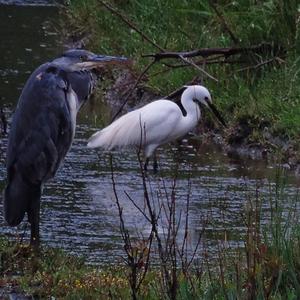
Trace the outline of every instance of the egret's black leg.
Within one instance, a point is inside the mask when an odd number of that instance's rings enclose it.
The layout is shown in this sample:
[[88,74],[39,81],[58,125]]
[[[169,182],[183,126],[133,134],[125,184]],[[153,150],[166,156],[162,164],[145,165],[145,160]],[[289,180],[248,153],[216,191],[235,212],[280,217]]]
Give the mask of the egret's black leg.
[[158,173],[158,165],[156,153],[154,153],[153,158],[153,173],[156,174]]
[[144,165],[144,171],[147,171],[147,169],[149,162],[150,159],[148,158],[147,157]]

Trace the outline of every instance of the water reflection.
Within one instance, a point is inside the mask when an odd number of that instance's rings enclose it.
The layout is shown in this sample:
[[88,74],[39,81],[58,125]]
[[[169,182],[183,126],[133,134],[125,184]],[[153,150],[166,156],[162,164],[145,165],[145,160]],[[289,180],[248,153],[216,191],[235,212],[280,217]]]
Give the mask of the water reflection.
[[[62,168],[58,172],[56,177],[45,186],[42,202],[41,233],[42,241],[45,245],[61,247],[72,253],[86,256],[90,263],[100,263],[118,260],[122,254],[123,245],[119,231],[119,223],[111,177],[110,159],[108,153],[86,149],[86,141],[90,134],[108,122],[109,108],[97,98],[97,117],[103,120],[95,122],[96,117],[95,113],[91,114],[91,107],[87,105],[80,113],[75,140]],[[191,139],[179,145],[168,145],[160,149],[159,154],[160,173],[157,177],[149,173],[148,186],[151,199],[157,207],[163,203],[167,204],[174,181],[174,174],[177,173],[176,195],[177,219],[185,217],[187,200],[190,201],[189,215],[190,243],[194,247],[201,229],[203,218],[209,218],[211,222],[208,228],[208,237],[211,244],[216,240],[223,237],[224,229],[229,229],[230,234],[229,239],[239,244],[235,236],[245,229],[242,214],[245,204],[259,190],[261,198],[265,198],[266,205],[276,174],[274,168],[263,162],[236,161],[229,158],[217,148],[207,145],[202,145]],[[54,7],[27,7],[1,6],[0,15],[0,34],[5,43],[0,43],[0,75],[2,79],[0,85],[1,105],[4,105],[6,114],[10,117],[25,81],[33,69],[41,63],[61,52],[62,46],[55,32],[57,22],[58,10]],[[136,153],[130,150],[113,152],[113,163],[119,201],[122,205],[127,227],[133,235],[141,237],[149,233],[150,225],[128,198],[125,191],[140,207],[144,207],[144,193]],[[16,229],[5,226],[2,214],[2,207],[0,207],[0,233],[14,237],[23,235],[25,222]],[[0,190],[4,189],[5,172],[4,163],[7,137],[0,139]],[[286,194],[292,199],[296,193],[292,176],[288,176],[289,183],[286,187]],[[163,213],[159,223],[159,229],[163,233],[167,220]],[[179,238],[182,238],[184,222],[179,229]]]
[[26,6],[0,5],[0,34],[1,38],[0,49],[0,75],[1,79],[0,90],[0,104],[6,104],[16,103],[23,86],[30,73],[39,65],[62,51],[62,47],[59,37],[56,32],[56,26],[58,26],[58,8],[53,6],[48,7],[40,6]]

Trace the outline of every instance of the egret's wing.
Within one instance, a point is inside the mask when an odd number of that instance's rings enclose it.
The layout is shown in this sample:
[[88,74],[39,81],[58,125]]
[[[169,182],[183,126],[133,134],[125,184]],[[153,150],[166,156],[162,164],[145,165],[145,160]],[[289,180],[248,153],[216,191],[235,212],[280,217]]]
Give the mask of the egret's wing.
[[[146,143],[150,143],[154,142],[160,145],[160,141],[166,137],[173,128],[178,118],[178,111],[181,112],[175,103],[165,100],[157,100],[141,108],[128,113],[123,116],[108,126],[91,136],[88,142],[88,147],[92,148],[99,147],[109,150],[117,147],[134,146],[141,146]],[[173,114],[174,110],[177,114]]]
[[88,142],[88,147],[92,148],[99,147],[104,148],[102,149],[110,150],[116,147],[121,147],[140,144],[141,138],[141,124],[140,120],[141,116],[141,110],[135,110],[124,115],[108,126],[92,135]]

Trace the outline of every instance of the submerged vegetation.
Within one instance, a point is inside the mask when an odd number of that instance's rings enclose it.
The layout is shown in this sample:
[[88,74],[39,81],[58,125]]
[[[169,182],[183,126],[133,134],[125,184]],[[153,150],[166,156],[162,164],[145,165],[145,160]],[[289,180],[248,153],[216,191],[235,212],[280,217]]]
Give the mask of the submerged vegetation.
[[[299,161],[300,103],[300,59],[300,8],[297,0],[281,1],[277,0],[263,1],[221,1],[215,2],[207,0],[199,1],[150,1],[138,0],[105,2],[98,0],[72,0],[67,10],[68,22],[72,29],[72,36],[74,40],[82,39],[86,47],[99,52],[125,55],[133,59],[135,63],[133,72],[137,78],[154,58],[146,55],[173,51],[180,52],[206,48],[234,48],[260,46],[257,51],[241,51],[234,55],[191,56],[188,62],[179,58],[159,59],[152,65],[138,85],[141,92],[149,88],[161,95],[166,95],[182,86],[191,82],[201,82],[211,90],[213,97],[229,122],[229,127],[223,135],[227,144],[239,147],[245,145],[249,147],[258,145],[267,148],[267,152],[284,152],[283,161],[295,166]],[[195,64],[219,81],[211,79],[198,69]],[[205,123],[213,127],[207,116]]]

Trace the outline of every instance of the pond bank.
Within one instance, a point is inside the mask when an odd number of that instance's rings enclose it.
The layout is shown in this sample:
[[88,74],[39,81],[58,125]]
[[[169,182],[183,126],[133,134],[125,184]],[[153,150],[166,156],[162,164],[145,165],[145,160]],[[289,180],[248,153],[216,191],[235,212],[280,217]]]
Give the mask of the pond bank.
[[[297,1],[293,0],[280,6],[274,4],[269,7],[256,5],[236,4],[212,6],[210,1],[203,1],[201,8],[194,3],[185,4],[179,1],[171,3],[160,1],[158,7],[145,1],[140,1],[138,6],[128,2],[111,4],[109,8],[101,1],[91,0],[87,6],[82,0],[73,0],[66,10],[66,22],[70,36],[74,39],[84,37],[83,45],[97,52],[125,55],[134,59],[133,76],[136,80],[151,60],[143,55],[162,52],[154,45],[158,45],[165,51],[182,51],[203,48],[242,46],[249,46],[265,43],[271,46],[272,51],[266,50],[252,55],[242,54],[216,63],[213,58],[204,63],[205,57],[194,58],[194,62],[202,61],[206,71],[218,79],[218,83],[206,77],[200,72],[177,59],[171,59],[156,63],[143,77],[135,94],[141,95],[140,91],[154,91],[154,95],[166,95],[193,80],[204,81],[211,92],[216,103],[228,122],[228,128],[222,132],[220,140],[219,135],[211,139],[222,143],[224,150],[231,155],[256,159],[262,159],[281,164],[299,173],[300,152],[299,145],[300,128],[299,111],[300,104],[299,47],[300,32],[297,11]],[[207,133],[207,129],[219,133],[218,124],[214,124],[207,113],[199,131]],[[225,30],[223,21],[232,28]],[[132,98],[132,103],[139,103],[137,99]],[[119,99],[125,98],[121,93]],[[237,38],[232,40],[232,34]],[[191,27],[198,30],[191,31]]]
[[[272,165],[276,164],[294,172],[296,176],[300,176],[300,167],[299,152],[296,145],[297,141],[273,135],[267,127],[261,128],[259,133],[262,137],[261,141],[251,141],[251,134],[257,129],[255,120],[240,119],[238,123],[233,124],[229,121],[229,127],[225,128],[220,124],[215,121],[213,124],[203,120],[194,133],[193,139],[207,143],[212,143],[219,146],[228,156],[235,159],[262,160]],[[111,111],[111,118],[114,118],[134,109],[142,106],[156,99],[162,98],[165,96],[160,96],[152,89],[146,88],[142,85],[135,87],[138,75],[132,72],[132,70],[127,70],[117,74],[117,76],[107,88],[104,92],[103,98],[109,106]],[[180,102],[180,95],[177,95],[173,101]],[[209,110],[204,110],[203,114],[209,114]]]
[[[229,296],[242,299],[252,299],[276,297],[276,299],[298,299],[300,295],[298,287],[300,282],[300,240],[299,213],[292,208],[286,208],[287,203],[283,197],[280,185],[277,185],[275,193],[270,200],[268,208],[272,215],[271,219],[266,218],[266,214],[261,211],[262,204],[259,193],[253,198],[249,198],[245,211],[245,218],[248,230],[245,235],[241,233],[238,237],[244,247],[237,248],[226,239],[219,242],[217,252],[213,253],[212,249],[209,245],[198,248],[198,252],[203,252],[203,258],[198,262],[197,255],[193,258],[186,256],[178,244],[177,252],[170,253],[165,257],[163,263],[157,255],[157,246],[148,244],[149,241],[132,239],[130,245],[125,242],[123,260],[113,264],[99,267],[85,265],[84,259],[69,255],[60,250],[43,247],[37,253],[25,243],[21,241],[10,241],[0,236],[0,295],[1,299],[84,299],[219,299],[227,299]],[[202,243],[206,244],[207,232],[212,224],[206,223],[200,238]],[[226,230],[219,233],[229,237],[231,233]],[[163,269],[167,264],[167,274]],[[167,239],[162,241],[167,244]],[[172,277],[168,276],[171,271]]]

